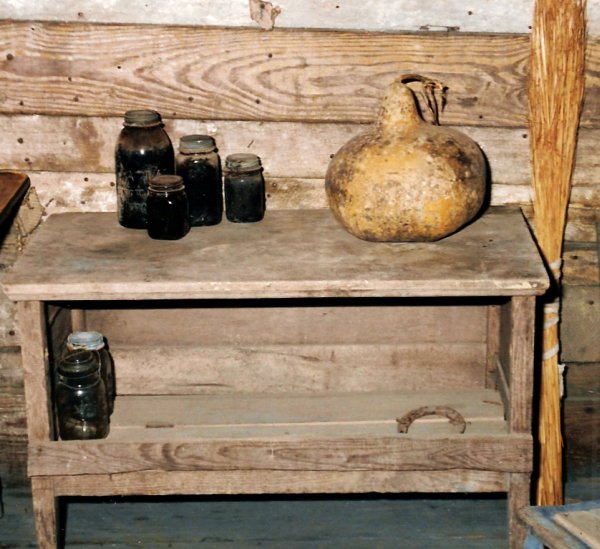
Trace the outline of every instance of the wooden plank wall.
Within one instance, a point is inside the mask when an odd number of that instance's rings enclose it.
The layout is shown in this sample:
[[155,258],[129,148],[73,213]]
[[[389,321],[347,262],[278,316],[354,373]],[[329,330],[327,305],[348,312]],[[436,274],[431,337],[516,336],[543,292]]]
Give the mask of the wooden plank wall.
[[[250,18],[247,0],[232,0],[226,3],[196,0],[163,3],[156,0],[136,0],[107,8],[102,0],[65,2],[15,0],[0,4],[0,168],[27,172],[34,187],[11,227],[5,227],[0,256],[0,269],[11,265],[39,223],[52,213],[66,211],[113,211],[116,207],[112,153],[125,109],[144,107],[160,110],[174,144],[186,133],[210,133],[216,138],[222,157],[232,152],[249,151],[261,155],[268,184],[268,208],[326,208],[323,179],[331,154],[373,120],[385,86],[401,73],[416,72],[442,80],[449,88],[447,105],[440,123],[460,128],[478,142],[488,158],[492,175],[491,203],[521,205],[530,216],[530,176],[526,85],[532,0],[466,3],[460,0],[415,1],[355,0],[281,0],[274,30],[266,31]],[[565,272],[568,299],[563,323],[565,359],[569,361],[568,389],[579,398],[600,364],[600,340],[596,329],[600,296],[596,225],[600,220],[600,171],[597,148],[600,131],[600,4],[591,0],[588,10],[589,32],[587,88],[567,232]],[[20,342],[12,304],[0,297],[0,441],[0,464],[9,463],[11,474],[22,469],[22,450],[25,439],[19,361],[14,359]],[[588,471],[593,442],[581,428],[566,436],[574,466]],[[589,398],[576,410],[577,420],[598,421],[597,391],[588,420]],[[573,424],[573,403],[567,399],[567,425]]]

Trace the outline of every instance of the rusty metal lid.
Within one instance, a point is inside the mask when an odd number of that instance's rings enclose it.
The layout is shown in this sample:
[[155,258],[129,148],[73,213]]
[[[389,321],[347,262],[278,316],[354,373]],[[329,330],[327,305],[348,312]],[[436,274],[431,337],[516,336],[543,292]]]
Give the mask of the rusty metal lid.
[[226,156],[225,165],[226,170],[233,172],[247,172],[261,169],[261,161],[258,156],[250,153],[238,153]]
[[149,190],[157,192],[166,192],[184,190],[184,185],[182,177],[177,175],[164,175],[160,174],[162,175],[157,175],[150,179],[149,184]]
[[162,123],[161,115],[157,111],[145,109],[141,109],[137,110],[130,110],[125,113],[124,118],[124,126],[143,127],[155,126]]
[[182,153],[211,152],[217,149],[214,138],[212,136],[199,134],[194,134],[192,135],[186,135],[180,138],[179,147],[179,151]]

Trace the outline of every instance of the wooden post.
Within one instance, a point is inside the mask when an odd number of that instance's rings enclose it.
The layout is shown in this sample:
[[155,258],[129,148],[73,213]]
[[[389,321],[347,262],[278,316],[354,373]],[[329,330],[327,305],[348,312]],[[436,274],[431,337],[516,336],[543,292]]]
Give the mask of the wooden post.
[[36,536],[37,542],[40,549],[55,549],[57,546],[57,525],[58,503],[55,494],[52,479],[43,477],[33,477],[31,480]]

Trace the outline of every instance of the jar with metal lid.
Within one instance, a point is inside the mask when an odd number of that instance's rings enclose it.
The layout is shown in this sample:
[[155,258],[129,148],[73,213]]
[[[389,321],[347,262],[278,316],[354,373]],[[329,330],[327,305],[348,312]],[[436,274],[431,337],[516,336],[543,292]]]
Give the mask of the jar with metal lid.
[[176,158],[176,173],[183,178],[189,206],[189,218],[191,226],[215,225],[221,222],[223,209],[221,164],[214,138],[207,135],[187,135],[180,138],[179,152]]
[[59,437],[64,440],[94,439],[105,438],[109,431],[109,419],[106,392],[100,372],[98,353],[80,349],[65,354],[58,364],[57,369],[55,392],[55,399]]
[[119,135],[115,151],[116,185],[119,223],[124,227],[145,229],[147,225],[147,215],[146,204],[149,180],[157,174],[175,174],[175,159],[173,146],[163,126],[161,116],[158,112],[150,110],[130,110],[125,113],[124,120],[124,126]]
[[182,177],[177,175],[158,175],[151,179],[150,182],[147,202],[148,220],[147,230],[150,237],[154,239],[167,240],[173,240],[180,239],[189,232],[188,211],[188,202]]
[[260,158],[256,155],[248,153],[227,155],[225,163],[224,189],[227,220],[234,222],[257,222],[263,219],[265,212],[265,185]]
[[106,345],[105,339],[103,335],[96,331],[77,331],[69,334],[66,343],[67,350],[72,351],[79,349],[84,349],[97,352],[99,356],[101,375],[106,389],[108,410],[109,414],[112,414],[116,395],[116,386],[114,374],[114,367],[112,357]]

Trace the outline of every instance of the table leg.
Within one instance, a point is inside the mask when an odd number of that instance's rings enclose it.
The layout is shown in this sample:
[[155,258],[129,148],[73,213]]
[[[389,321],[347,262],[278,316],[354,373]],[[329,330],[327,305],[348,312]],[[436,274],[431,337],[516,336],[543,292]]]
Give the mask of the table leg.
[[54,490],[53,484],[50,479],[39,477],[34,477],[31,479],[32,485],[32,491],[36,536],[37,542],[40,549],[57,549],[57,534],[58,502]]
[[508,500],[508,515],[509,537],[509,545],[511,549],[522,549],[527,533],[527,527],[520,519],[518,515],[518,511],[525,506],[530,505],[531,499],[531,477],[529,473],[510,473]]

